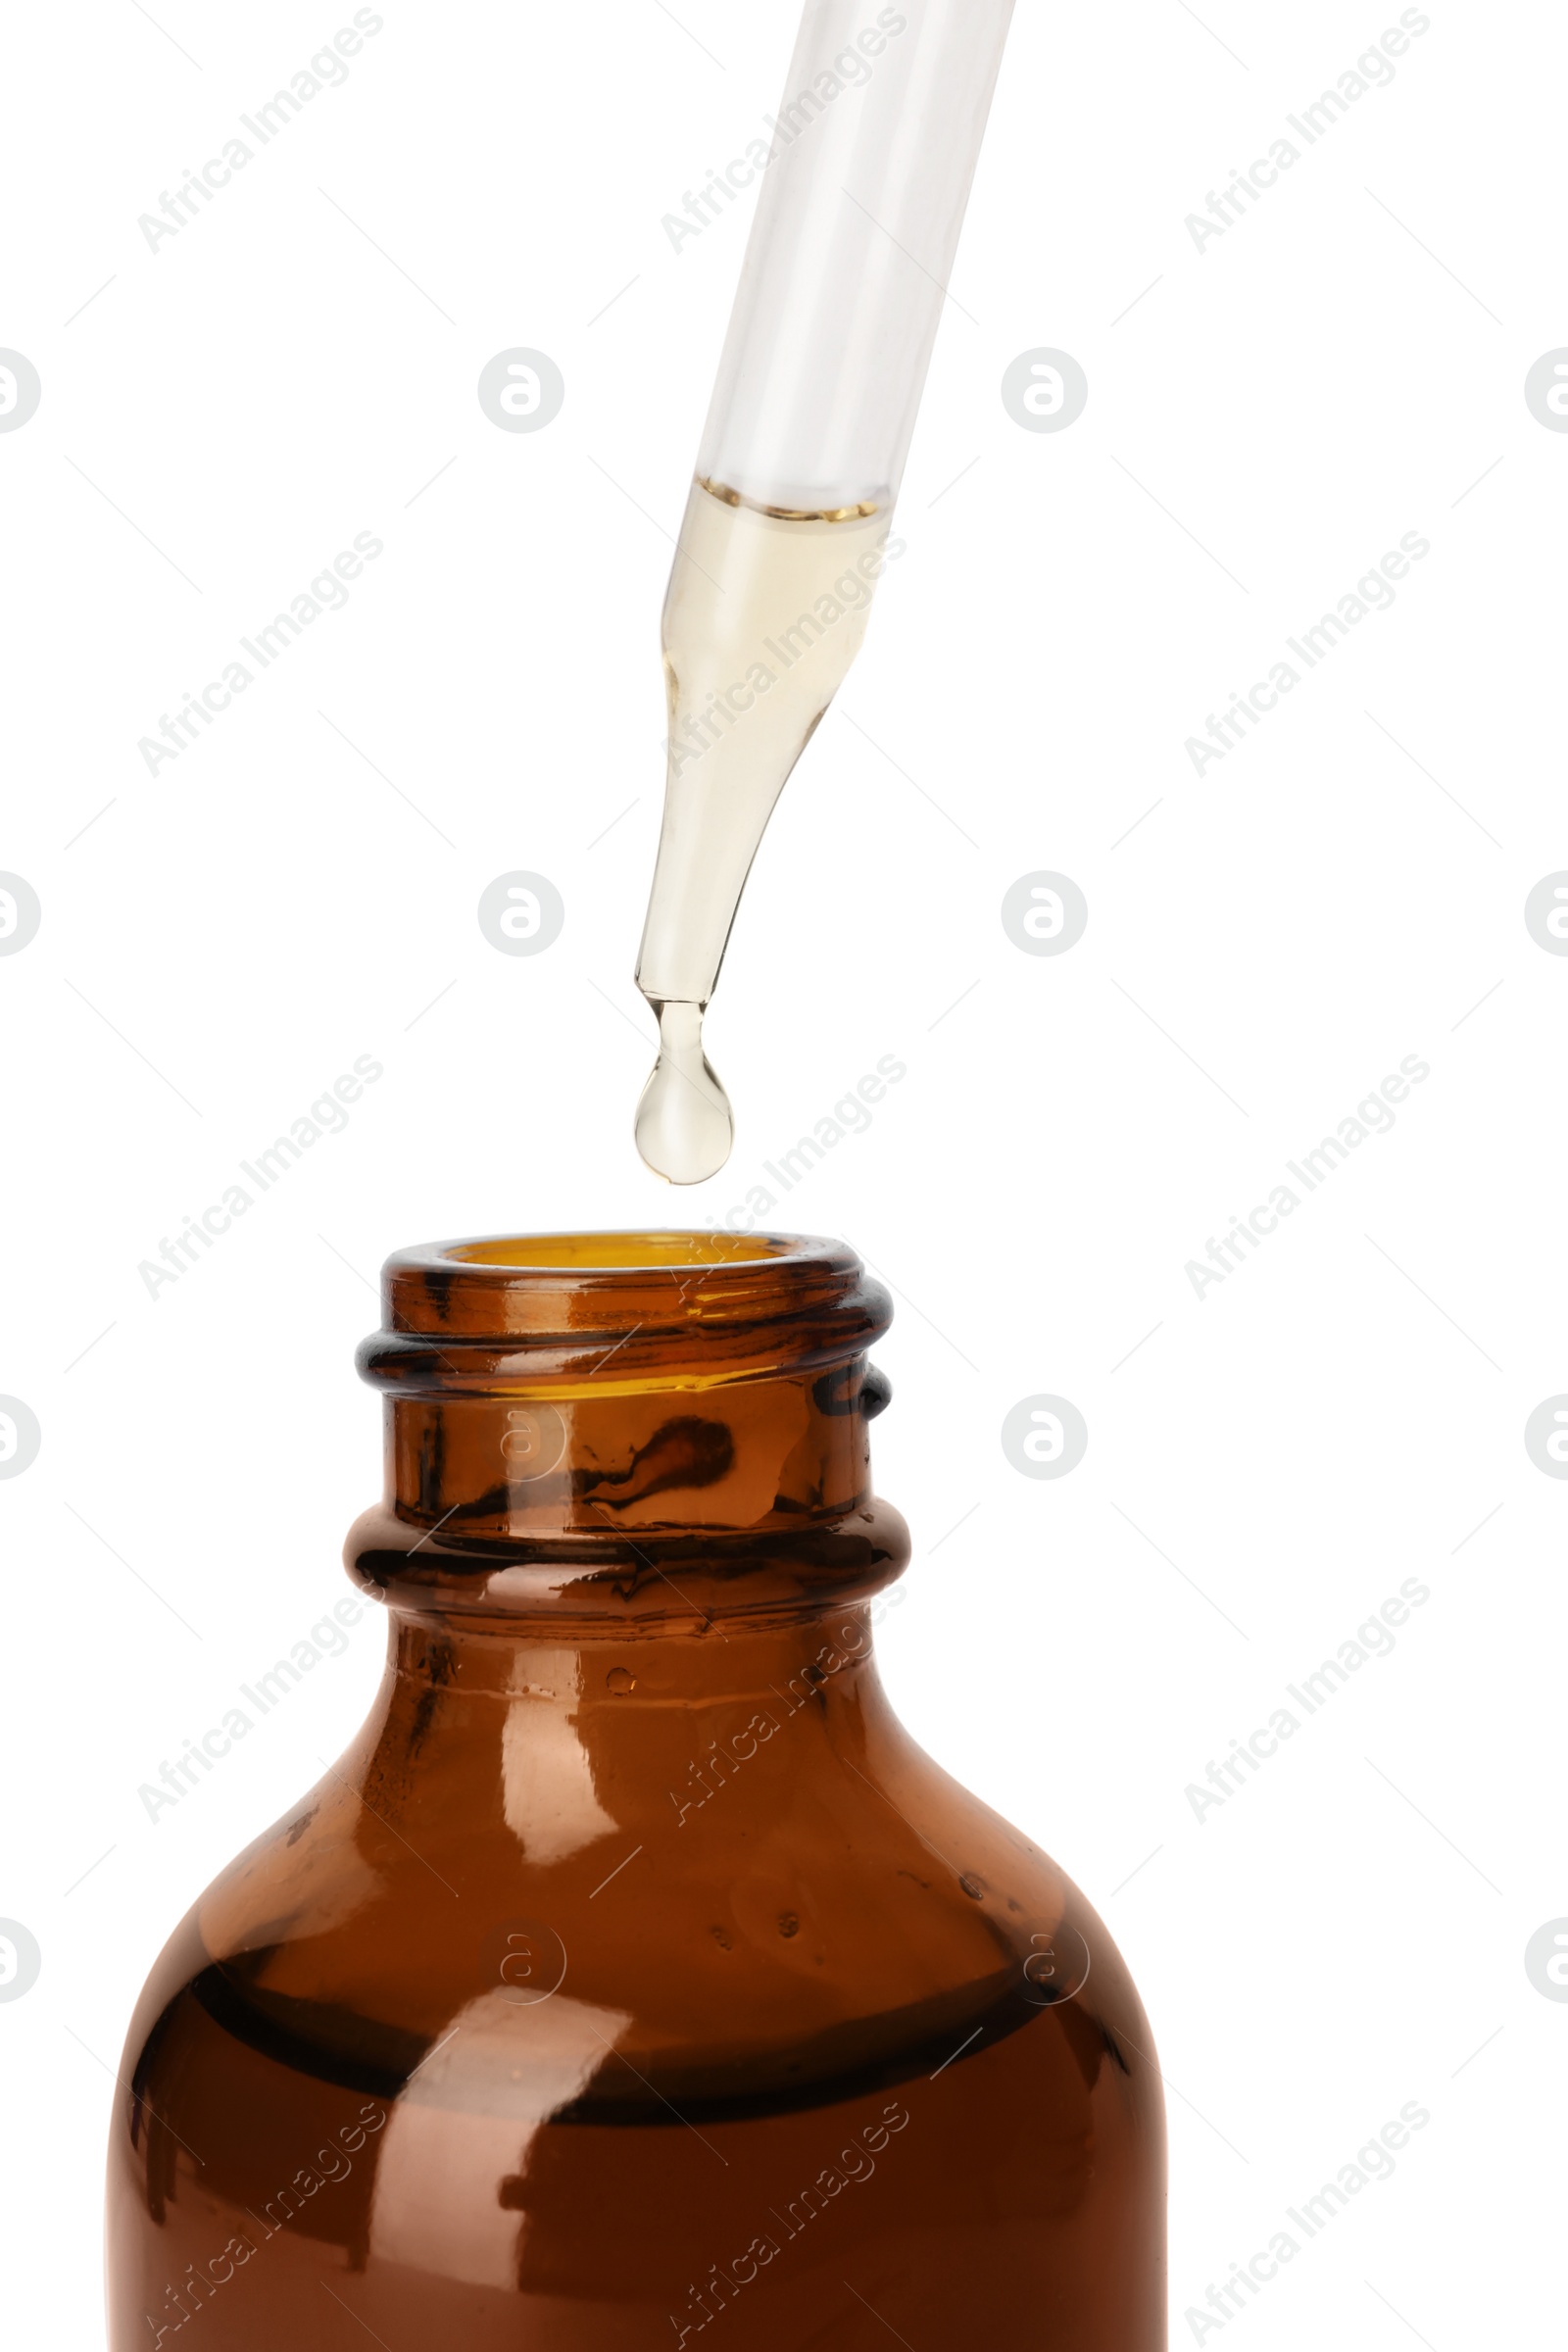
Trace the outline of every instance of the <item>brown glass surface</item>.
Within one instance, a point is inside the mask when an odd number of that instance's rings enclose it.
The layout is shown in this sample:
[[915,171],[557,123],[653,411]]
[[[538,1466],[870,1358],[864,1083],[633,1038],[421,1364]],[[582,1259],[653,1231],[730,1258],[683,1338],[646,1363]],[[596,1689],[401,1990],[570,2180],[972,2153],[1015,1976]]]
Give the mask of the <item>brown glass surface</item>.
[[[453,1244],[394,1256],[384,1272],[385,1328],[359,1359],[386,1398],[387,1497],[350,1535],[350,1574],[389,1607],[389,1669],[369,1721],[337,1767],[220,1877],[175,1933],[149,1981],[128,2035],[108,2168],[111,2352],[198,2343],[212,2351],[601,2352],[713,2343],[741,2352],[1038,2347],[1040,2352],[1158,2352],[1164,2341],[1162,2107],[1150,2032],[1126,1971],[1097,1915],[1046,1856],[939,1769],[892,1716],[870,1653],[879,1597],[908,1557],[903,1520],[869,1494],[868,1423],[888,1396],[865,1356],[891,1317],[887,1297],[840,1244],[673,1234]],[[985,1646],[953,1594],[954,1672],[984,1686]]]

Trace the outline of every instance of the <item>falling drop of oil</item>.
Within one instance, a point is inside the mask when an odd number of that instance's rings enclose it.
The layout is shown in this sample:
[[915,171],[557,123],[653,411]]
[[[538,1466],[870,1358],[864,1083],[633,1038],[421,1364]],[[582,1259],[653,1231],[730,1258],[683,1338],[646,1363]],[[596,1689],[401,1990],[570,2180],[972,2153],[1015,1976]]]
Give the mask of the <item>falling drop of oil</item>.
[[660,1031],[660,1054],[638,1104],[634,1135],[640,1155],[652,1171],[676,1185],[696,1184],[716,1173],[728,1158],[733,1140],[733,1113],[722,1086],[706,1058],[702,1034],[702,1004],[686,1002],[656,1003]]

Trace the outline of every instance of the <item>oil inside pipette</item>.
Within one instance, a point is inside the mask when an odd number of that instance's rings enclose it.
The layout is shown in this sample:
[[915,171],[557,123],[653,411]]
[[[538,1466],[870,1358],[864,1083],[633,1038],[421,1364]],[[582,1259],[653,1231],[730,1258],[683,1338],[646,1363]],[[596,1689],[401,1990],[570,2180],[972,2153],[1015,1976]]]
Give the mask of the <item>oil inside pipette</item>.
[[661,1021],[661,1058],[638,1105],[637,1147],[651,1168],[677,1184],[699,1182],[724,1164],[734,1133],[728,1101],[702,1052],[701,1017],[713,989],[746,876],[778,795],[860,648],[875,581],[885,562],[889,510],[872,499],[847,508],[761,508],[723,486],[698,480],[691,492],[663,612],[662,638],[668,698],[669,749],[662,833],[636,978]]
[[640,1155],[651,1169],[676,1184],[696,1184],[716,1173],[728,1157],[733,1140],[733,1115],[729,1101],[703,1049],[702,1004],[673,1002],[657,1005],[660,1028],[660,1055],[639,1102],[634,1135]]

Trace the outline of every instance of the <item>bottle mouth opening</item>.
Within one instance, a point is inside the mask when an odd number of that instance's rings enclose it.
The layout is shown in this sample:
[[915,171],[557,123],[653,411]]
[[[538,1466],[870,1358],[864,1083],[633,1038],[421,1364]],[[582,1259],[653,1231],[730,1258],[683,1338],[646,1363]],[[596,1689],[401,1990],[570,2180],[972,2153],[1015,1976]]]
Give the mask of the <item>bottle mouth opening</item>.
[[[490,1238],[436,1246],[430,1254],[450,1262],[472,1267],[510,1270],[622,1274],[672,1269],[766,1264],[833,1244],[813,1245],[789,1236],[736,1236],[715,1232],[654,1231],[583,1233]],[[427,1253],[412,1251],[399,1254],[398,1264]]]
[[608,1384],[759,1377],[769,1369],[821,1367],[859,1355],[882,1335],[891,1319],[891,1300],[852,1249],[834,1240],[791,1235],[640,1230],[483,1237],[430,1244],[395,1252],[382,1268],[383,1330],[359,1351],[362,1375],[403,1394],[466,1394],[592,1375]]

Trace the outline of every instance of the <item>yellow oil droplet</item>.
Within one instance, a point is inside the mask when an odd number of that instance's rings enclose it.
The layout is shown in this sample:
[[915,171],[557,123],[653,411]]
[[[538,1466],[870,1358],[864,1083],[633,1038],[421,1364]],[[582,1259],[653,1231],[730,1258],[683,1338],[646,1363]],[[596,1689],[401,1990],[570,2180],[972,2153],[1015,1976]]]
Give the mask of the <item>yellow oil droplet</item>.
[[669,1001],[656,1005],[660,1028],[660,1055],[639,1102],[634,1135],[640,1155],[651,1170],[676,1185],[696,1184],[718,1172],[729,1156],[734,1131],[731,1103],[704,1053],[701,1004]]

